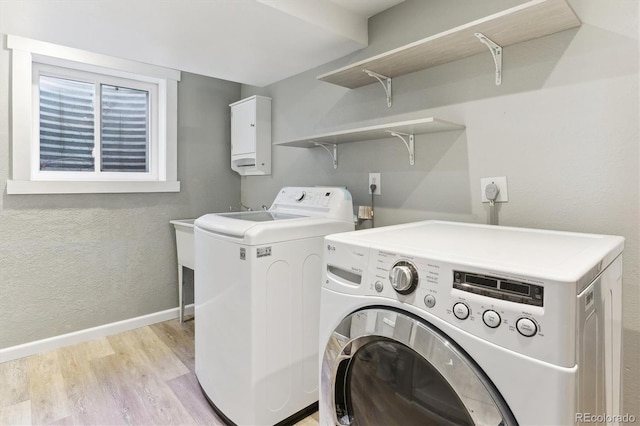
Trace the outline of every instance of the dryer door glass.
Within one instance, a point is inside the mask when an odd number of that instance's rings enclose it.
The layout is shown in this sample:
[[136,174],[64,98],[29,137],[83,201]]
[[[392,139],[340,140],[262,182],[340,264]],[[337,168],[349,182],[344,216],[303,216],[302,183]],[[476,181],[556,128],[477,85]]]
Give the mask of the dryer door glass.
[[350,424],[355,425],[393,424],[410,425],[473,425],[473,421],[456,393],[438,371],[416,352],[406,346],[393,341],[382,339],[367,344],[358,350],[345,373],[345,406],[342,411],[347,413],[351,418]]
[[323,360],[321,409],[326,406],[332,413],[335,424],[348,425],[476,425],[513,425],[517,424],[510,410],[497,390],[475,362],[449,338],[426,322],[403,313],[377,308],[361,310],[349,316],[338,326],[325,350]]

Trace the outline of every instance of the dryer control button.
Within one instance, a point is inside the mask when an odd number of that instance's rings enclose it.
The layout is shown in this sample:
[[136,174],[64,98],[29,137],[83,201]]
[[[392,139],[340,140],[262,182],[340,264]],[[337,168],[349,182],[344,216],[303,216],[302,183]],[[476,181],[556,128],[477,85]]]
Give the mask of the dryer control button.
[[459,302],[453,305],[453,312],[456,317],[461,320],[466,320],[464,319],[468,318],[470,312],[468,306],[463,303]]
[[537,332],[537,327],[535,323],[531,319],[527,318],[520,318],[516,323],[516,327],[519,333],[526,337],[530,337],[534,336]]
[[425,305],[429,308],[433,308],[434,307],[436,303],[436,297],[430,294],[424,297],[424,301]]
[[382,292],[384,287],[382,282],[380,281],[376,281],[374,285],[375,290],[379,293]]
[[488,310],[483,313],[483,320],[486,325],[491,328],[496,328],[500,325],[501,321],[501,319],[500,315],[496,312],[492,310]]

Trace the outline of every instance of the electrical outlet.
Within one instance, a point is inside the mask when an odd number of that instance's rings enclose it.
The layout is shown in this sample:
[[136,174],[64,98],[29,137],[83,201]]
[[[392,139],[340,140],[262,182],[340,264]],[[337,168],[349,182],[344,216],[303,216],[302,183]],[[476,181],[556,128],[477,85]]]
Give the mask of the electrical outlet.
[[506,176],[501,177],[481,178],[480,186],[482,202],[487,204],[489,201],[486,196],[485,189],[490,183],[494,183],[498,187],[499,191],[495,202],[508,202],[508,193],[507,180]]
[[371,189],[371,185],[374,184],[376,185],[376,188],[373,194],[374,195],[381,195],[381,174],[379,173],[369,173],[369,181],[368,185],[369,185],[368,193],[372,195]]

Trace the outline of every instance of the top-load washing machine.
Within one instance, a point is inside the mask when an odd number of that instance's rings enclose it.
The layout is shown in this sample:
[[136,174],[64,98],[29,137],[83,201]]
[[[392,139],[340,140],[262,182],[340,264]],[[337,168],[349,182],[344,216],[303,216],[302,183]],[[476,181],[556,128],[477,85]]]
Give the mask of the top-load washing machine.
[[621,414],[621,290],[623,238],[619,237],[433,221],[428,221],[328,236],[325,241],[320,327],[321,366],[320,421],[321,425],[564,425],[605,418],[615,423]]
[[202,388],[214,407],[227,421],[241,425],[272,425],[286,420],[311,406],[314,411],[318,400],[318,380],[317,371],[319,310],[322,267],[323,239],[326,234],[354,230],[352,199],[347,189],[328,187],[286,187],[280,191],[268,211],[208,214],[195,220],[195,362],[196,374]]

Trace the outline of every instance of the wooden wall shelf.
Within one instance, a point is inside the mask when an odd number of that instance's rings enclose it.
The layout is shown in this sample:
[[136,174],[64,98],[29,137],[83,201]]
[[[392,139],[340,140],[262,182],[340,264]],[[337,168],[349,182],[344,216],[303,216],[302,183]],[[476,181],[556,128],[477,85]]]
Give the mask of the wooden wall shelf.
[[371,71],[390,78],[399,76],[460,59],[487,51],[487,47],[477,39],[476,33],[481,33],[496,44],[504,47],[580,26],[581,22],[565,0],[534,0],[529,2],[443,32],[318,76],[316,79],[349,88],[354,88],[371,84],[377,81],[362,70]]
[[[413,144],[414,135],[446,131],[460,130],[466,127],[463,125],[431,117],[419,119],[381,124],[326,133],[274,143],[277,146],[301,147],[306,148],[324,147],[332,156],[335,169],[337,166],[337,144],[397,137],[403,141],[409,152],[410,164],[413,164],[414,151]],[[329,150],[328,146],[333,146],[333,153]]]
[[391,131],[399,133],[420,134],[464,129],[466,126],[432,117],[418,119],[398,122],[394,122],[371,126],[356,128],[321,134],[274,143],[274,145],[310,148],[315,147],[314,142],[328,144],[339,144],[353,142],[379,139],[392,137],[389,132]]

